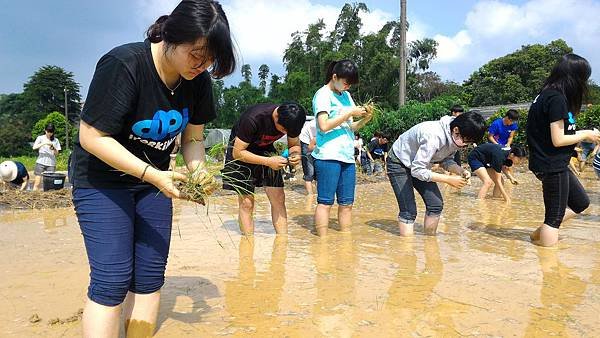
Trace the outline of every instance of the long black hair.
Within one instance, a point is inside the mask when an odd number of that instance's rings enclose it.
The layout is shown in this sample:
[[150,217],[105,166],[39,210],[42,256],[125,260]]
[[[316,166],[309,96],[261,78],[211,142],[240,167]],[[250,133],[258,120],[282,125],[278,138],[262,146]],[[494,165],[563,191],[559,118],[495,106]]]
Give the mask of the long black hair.
[[342,60],[338,61],[333,61],[328,65],[326,73],[325,84],[328,84],[331,80],[334,74],[336,74],[337,78],[347,80],[348,84],[353,85],[359,83],[359,78],[358,67],[354,61],[350,60]]
[[550,75],[546,80],[541,90],[549,89],[553,89],[561,92],[566,97],[569,110],[574,114],[579,113],[584,98],[588,92],[588,80],[591,75],[591,67],[588,61],[584,58],[575,54],[566,54],[561,59],[553,68]]
[[212,77],[221,78],[234,72],[236,65],[236,55],[231,37],[229,24],[226,16],[219,2],[212,0],[182,0],[170,15],[164,15],[158,18],[154,24],[149,27],[146,34],[151,43],[165,42],[167,51],[171,47],[183,44],[192,44],[202,37],[206,39],[205,52],[215,60],[211,71]]

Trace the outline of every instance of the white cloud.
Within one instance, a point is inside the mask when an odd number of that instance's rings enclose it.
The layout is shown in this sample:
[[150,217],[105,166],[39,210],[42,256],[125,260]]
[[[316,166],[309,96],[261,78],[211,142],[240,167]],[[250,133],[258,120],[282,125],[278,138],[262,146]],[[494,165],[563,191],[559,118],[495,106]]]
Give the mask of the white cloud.
[[[522,45],[539,43],[546,44],[553,40],[563,39],[579,54],[587,58],[594,65],[600,63],[600,56],[596,51],[596,46],[600,38],[600,0],[531,0],[519,5],[510,4],[506,1],[492,0],[484,0],[477,3],[467,14],[463,29],[453,37],[436,34],[435,39],[439,42],[438,59],[434,61],[433,70],[444,69],[443,74],[455,80],[462,80],[481,65],[490,60],[507,54],[519,49]],[[457,66],[455,72],[449,66],[453,64]]]
[[[427,18],[417,18],[413,15],[409,16],[410,28],[406,36],[409,41],[432,36],[439,43],[437,59],[432,63],[432,69],[451,80],[462,81],[480,66],[490,60],[514,51],[524,44],[546,43],[561,38],[574,48],[575,52],[587,58],[593,65],[600,63],[600,54],[595,51],[600,35],[600,0],[530,0],[520,5],[513,4],[506,0],[480,0],[467,14],[463,25],[455,35],[438,34],[425,22]],[[333,28],[342,6],[319,5],[317,0],[253,0],[251,7],[248,0],[231,0],[224,7],[232,27],[232,31],[239,47],[241,62],[254,64],[267,63],[277,70],[281,64],[282,54],[290,41],[292,32],[305,30],[309,24],[323,18],[329,31]],[[179,0],[137,0],[144,28],[160,15],[168,13],[176,6]],[[372,12],[362,14],[363,32],[377,31],[388,21],[395,19],[395,15],[371,7]]]
[[[321,5],[309,0],[254,0],[249,7],[249,0],[232,0],[223,6],[231,26],[232,33],[238,45],[240,55],[245,62],[264,59],[281,61],[283,53],[291,39],[291,34],[297,31],[304,31],[310,23],[314,23],[319,19],[323,19],[329,32],[334,26],[341,9],[339,6]],[[141,16],[146,26],[161,15],[170,13],[179,1],[175,0],[137,0]],[[393,15],[378,9],[374,9],[369,13],[362,13],[361,18],[363,23],[362,32],[371,32],[378,31],[385,23],[394,19]]]
[[[282,55],[291,39],[291,34],[297,31],[304,31],[310,23],[314,23],[319,19],[323,19],[329,32],[334,27],[341,8],[336,6],[320,5],[307,0],[255,0],[249,7],[247,0],[232,0],[229,5],[225,6],[233,34],[239,45],[240,52],[244,59],[251,60],[256,60],[261,58],[281,60]],[[372,32],[377,31],[387,22],[394,19],[391,14],[378,10],[374,10],[369,13],[360,14],[363,22],[362,32]]]
[[439,34],[434,36],[434,38],[439,44],[437,51],[437,55],[436,62],[447,63],[452,62],[460,59],[464,57],[466,53],[466,49],[472,42],[471,38],[466,30],[462,30],[453,37],[449,37]]

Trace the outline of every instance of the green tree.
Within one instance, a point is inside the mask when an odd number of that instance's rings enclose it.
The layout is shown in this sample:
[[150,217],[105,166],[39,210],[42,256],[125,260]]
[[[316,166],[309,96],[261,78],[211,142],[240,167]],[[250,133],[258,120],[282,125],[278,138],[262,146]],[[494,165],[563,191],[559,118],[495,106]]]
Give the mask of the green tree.
[[586,103],[595,104],[600,104],[600,86],[598,86],[595,82],[590,80],[589,87],[589,91]]
[[24,107],[25,103],[23,94],[12,93],[7,95],[3,94],[2,98],[0,98],[0,116],[10,117],[11,118],[25,120],[23,116]]
[[0,115],[0,141],[0,157],[10,158],[26,154],[32,153],[32,149],[28,142],[30,141],[30,134],[25,122],[20,119],[13,119],[12,117],[5,115]]
[[281,94],[280,93],[280,88],[281,84],[280,81],[280,77],[276,74],[272,74],[270,82],[270,89],[269,94],[268,96],[271,101],[280,101]]
[[511,54],[492,60],[474,72],[464,84],[465,90],[471,98],[471,105],[476,106],[494,105],[508,103],[527,102],[532,100],[538,92],[543,83],[558,60],[564,55],[572,52],[572,48],[568,46],[564,40],[556,40],[547,45],[538,44],[525,46]]
[[269,75],[270,71],[270,70],[268,66],[269,65],[263,64],[259,67],[259,72],[258,76],[260,81],[259,83],[259,87],[263,92],[263,94],[266,94],[266,89],[267,79]]
[[231,128],[243,112],[250,106],[255,104],[267,102],[268,100],[263,94],[262,90],[243,80],[238,86],[232,86],[223,90],[222,106],[214,122],[210,125],[219,128]]
[[244,64],[241,69],[242,76],[245,82],[250,83],[252,79],[252,73],[251,66],[248,64]]
[[359,17],[360,12],[370,12],[366,4],[361,2],[361,3],[350,4],[346,3],[343,7],[337,21],[334,29],[331,34],[330,39],[334,46],[339,48],[344,44],[355,45],[360,39],[360,29],[362,26],[362,22],[360,16]]
[[438,42],[434,40],[429,38],[424,38],[426,39],[413,41],[409,45],[408,57],[408,61],[412,68],[413,74],[420,70],[425,71],[429,69],[431,61],[437,56],[437,47],[439,46]]
[[36,121],[54,111],[64,111],[64,102],[65,88],[67,92],[68,117],[70,121],[78,120],[81,110],[80,104],[81,98],[79,93],[80,85],[74,81],[74,74],[66,71],[60,67],[47,65],[41,68],[29,78],[28,82],[24,84],[24,88],[23,97],[25,105],[25,116],[32,121]]
[[[278,87],[271,86],[270,98],[298,101],[310,110],[310,103],[316,90],[323,85],[326,67],[332,60],[349,59],[356,61],[360,71],[360,83],[352,87],[351,92],[357,104],[372,99],[384,107],[396,107],[398,99],[399,56],[399,21],[387,22],[378,32],[363,35],[359,32],[363,24],[359,14],[370,11],[364,3],[344,4],[341,10],[334,30],[324,37],[325,24],[322,19],[309,25],[305,31],[294,33],[283,57],[287,73]],[[419,85],[416,76],[416,72],[423,72],[428,69],[431,62],[437,55],[437,42],[431,39],[424,39],[411,44],[411,59],[409,79],[413,78],[412,84]],[[432,97],[447,92],[431,90],[431,94],[425,96]]]

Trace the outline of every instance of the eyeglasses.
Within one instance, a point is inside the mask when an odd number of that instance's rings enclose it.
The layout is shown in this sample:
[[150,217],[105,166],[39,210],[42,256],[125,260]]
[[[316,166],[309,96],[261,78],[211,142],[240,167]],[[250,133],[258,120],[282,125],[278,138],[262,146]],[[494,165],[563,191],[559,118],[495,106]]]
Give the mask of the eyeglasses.
[[[190,58],[195,61],[194,66],[191,67],[194,69],[209,68],[211,67],[213,62],[212,58],[208,57],[206,57],[202,51],[197,49],[189,52]],[[209,64],[208,68],[206,65]]]

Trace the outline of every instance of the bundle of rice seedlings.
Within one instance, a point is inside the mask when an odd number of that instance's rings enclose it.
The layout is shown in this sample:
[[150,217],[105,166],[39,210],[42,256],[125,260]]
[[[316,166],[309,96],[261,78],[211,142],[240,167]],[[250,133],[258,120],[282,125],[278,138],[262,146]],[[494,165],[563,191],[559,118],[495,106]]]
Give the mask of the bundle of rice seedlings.
[[216,169],[209,169],[203,165],[199,165],[195,170],[187,172],[187,182],[179,182],[179,190],[186,195],[188,199],[199,204],[206,205],[208,197],[218,190],[220,186],[215,177],[220,172]]
[[374,118],[380,114],[382,110],[380,106],[371,99],[370,98],[369,100],[360,106],[364,107],[367,112],[367,114],[372,116]]

